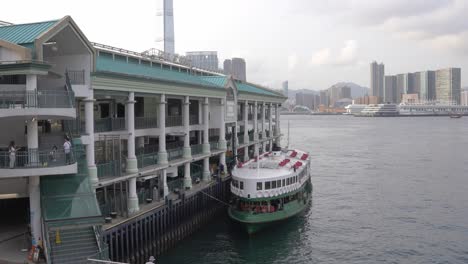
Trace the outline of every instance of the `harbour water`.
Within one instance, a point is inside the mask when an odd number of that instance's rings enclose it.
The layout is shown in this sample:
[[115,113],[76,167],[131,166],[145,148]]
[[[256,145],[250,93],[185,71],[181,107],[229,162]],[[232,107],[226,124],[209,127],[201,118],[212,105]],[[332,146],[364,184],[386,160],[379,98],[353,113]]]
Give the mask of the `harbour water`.
[[282,132],[286,134],[288,119],[290,123],[290,146],[308,149],[313,157],[313,180],[314,186],[312,206],[302,215],[280,225],[250,237],[230,222],[227,216],[220,217],[159,258],[157,263],[378,263],[468,263],[468,118],[452,119],[445,117],[387,118],[356,118],[349,116],[282,116]]

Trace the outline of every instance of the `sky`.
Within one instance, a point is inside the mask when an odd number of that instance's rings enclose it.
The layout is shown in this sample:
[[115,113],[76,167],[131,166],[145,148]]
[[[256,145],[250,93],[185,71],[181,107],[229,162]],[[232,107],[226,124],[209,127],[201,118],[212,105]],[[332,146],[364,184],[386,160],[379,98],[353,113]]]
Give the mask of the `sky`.
[[[453,67],[462,67],[462,86],[468,86],[468,76],[464,72],[468,67],[468,0],[266,0],[174,0],[175,40],[176,53],[183,54],[187,51],[208,50],[218,51],[220,65],[225,58],[242,57],[246,60],[248,81],[279,89],[282,81],[289,80],[289,89],[307,89],[318,90],[325,89],[338,82],[348,81],[369,87],[370,77],[369,64],[374,60],[385,63],[385,75]],[[162,18],[157,16],[162,0],[136,0],[132,1],[114,0],[83,1],[47,0],[36,1],[14,0],[1,3],[0,20],[16,23],[24,23],[58,19],[70,14],[90,41],[102,43],[140,52],[153,47],[162,48]]]

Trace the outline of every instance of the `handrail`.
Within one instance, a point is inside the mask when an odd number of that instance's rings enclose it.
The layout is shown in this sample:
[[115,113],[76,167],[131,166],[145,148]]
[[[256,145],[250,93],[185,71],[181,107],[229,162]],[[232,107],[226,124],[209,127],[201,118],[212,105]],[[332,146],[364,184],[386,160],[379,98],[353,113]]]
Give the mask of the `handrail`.
[[100,253],[102,251],[100,238],[100,234],[99,234],[97,229],[96,226],[91,227],[93,228],[94,236],[95,234],[96,242]]
[[[10,155],[9,151],[0,151],[0,168],[8,168],[12,169],[21,168],[46,168],[64,166],[70,165],[76,163],[75,154],[73,148],[68,156],[63,150],[57,150],[53,149],[47,150],[33,149],[29,149],[25,151],[16,151],[14,155]],[[14,159],[13,163],[10,165],[11,159]]]
[[50,63],[46,61],[34,60],[12,60],[10,61],[0,61],[0,65],[18,64],[31,63],[43,64],[45,65],[50,64]]
[[46,262],[47,264],[51,264],[50,259],[50,251],[49,253],[50,244],[48,230],[47,230],[45,222],[43,218],[41,218],[42,230],[43,244],[44,254],[46,258]]

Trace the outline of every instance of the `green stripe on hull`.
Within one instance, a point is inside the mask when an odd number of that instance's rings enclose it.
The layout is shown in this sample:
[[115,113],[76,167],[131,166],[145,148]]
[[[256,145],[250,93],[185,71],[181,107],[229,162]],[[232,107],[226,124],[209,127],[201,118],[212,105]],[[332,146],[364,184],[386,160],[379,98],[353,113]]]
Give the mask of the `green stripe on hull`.
[[244,226],[248,234],[253,234],[273,224],[297,215],[303,211],[309,204],[311,200],[311,194],[312,190],[310,181],[304,185],[304,187],[300,189],[295,193],[305,190],[304,194],[308,194],[300,200],[295,200],[285,204],[283,209],[272,213],[256,213],[249,211],[250,212],[236,210],[234,207],[229,207],[228,212],[230,218]]

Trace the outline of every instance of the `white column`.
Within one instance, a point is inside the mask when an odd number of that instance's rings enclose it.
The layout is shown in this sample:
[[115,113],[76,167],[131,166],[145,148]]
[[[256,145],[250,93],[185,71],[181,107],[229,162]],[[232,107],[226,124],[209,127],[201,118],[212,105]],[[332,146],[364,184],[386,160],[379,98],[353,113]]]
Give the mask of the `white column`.
[[27,136],[28,156],[28,160],[30,164],[30,165],[34,166],[38,165],[39,160],[38,139],[38,125],[37,120],[34,116],[31,120],[28,120],[27,125]]
[[167,183],[167,171],[168,170],[165,169],[161,170],[160,175],[160,176],[162,180],[163,193],[163,197],[166,197],[169,193],[169,191]]
[[[265,127],[266,127],[265,120],[265,109],[266,105],[265,102],[262,102],[262,110],[261,115],[262,123],[261,127],[262,139],[263,140],[266,138],[266,134]],[[263,141],[262,145],[263,152],[267,151],[266,150],[266,141]]]
[[254,128],[254,141],[258,141],[258,117],[257,119],[258,111],[258,106],[256,100],[254,103],[253,124]]
[[209,134],[209,100],[207,97],[204,99],[203,108],[203,129],[204,127],[203,134],[203,153],[206,154],[210,154]]
[[221,99],[220,121],[220,131],[219,148],[222,150],[226,150],[227,148],[227,143],[225,137],[226,133],[225,128],[225,98]]
[[32,240],[32,245],[36,246],[39,240],[44,240],[42,239],[41,222],[41,214],[40,191],[40,176],[33,176],[28,178],[29,180],[29,191],[30,213],[30,221]]
[[166,148],[166,123],[165,119],[166,115],[166,105],[165,96],[163,93],[160,98],[159,107],[159,116],[158,120],[159,122],[159,129],[160,133],[159,138],[159,145],[158,160],[158,164],[163,165],[164,165],[168,164],[168,160]]
[[248,105],[248,101],[245,101],[244,106],[244,119],[243,117],[244,123],[244,144],[248,144],[249,142],[248,129],[249,125],[248,118],[248,112],[249,108]]
[[[134,120],[135,122],[134,106],[136,101],[134,99],[134,92],[129,92],[127,104],[127,130],[128,134],[127,147],[127,167],[126,169],[127,173],[137,173],[138,171],[137,162],[135,152],[135,125]],[[135,186],[136,189],[136,183]]]
[[275,125],[276,135],[274,136],[279,136],[276,138],[276,142],[275,142],[278,147],[280,147],[281,140],[280,135],[281,135],[280,128],[280,119],[279,106],[277,103],[275,106],[275,111],[276,121]]
[[88,145],[86,145],[86,156],[89,176],[91,182],[94,187],[97,185],[98,181],[97,168],[95,164],[95,154],[94,147],[95,149],[94,126],[94,100],[92,95],[84,100],[85,108],[85,131],[88,136],[89,140]]
[[254,145],[254,157],[258,157],[259,155],[259,144],[257,143],[255,144]]
[[209,168],[209,157],[205,157],[203,161],[203,170],[202,179],[204,182],[208,182],[211,181],[211,176]]
[[191,189],[192,187],[191,171],[190,168],[190,162],[188,162],[184,164],[184,185],[185,189]]
[[[271,138],[273,136],[272,129],[272,103],[269,103],[269,117],[268,115],[269,121],[269,127],[268,125],[269,133],[269,137]],[[273,143],[273,141],[271,140],[268,141],[270,145],[270,151],[272,151]]]
[[220,162],[223,166],[223,168],[222,173],[226,173],[227,169],[226,164],[226,153],[224,152],[220,154]]
[[184,135],[184,139],[183,158],[187,159],[191,159],[192,155],[191,156],[190,137],[190,121],[189,104],[190,106],[189,96],[185,96],[184,98],[183,107],[183,122],[185,137]]
[[244,149],[244,161],[250,160],[249,159],[249,148],[247,145]]
[[37,107],[37,99],[36,95],[37,89],[37,75],[26,75],[26,91],[33,93],[29,95],[26,98],[26,102],[28,106],[33,107]]
[[139,210],[139,206],[137,193],[136,188],[136,178],[130,178],[129,180],[129,184],[128,203],[128,213],[130,214],[134,214],[138,212]]

